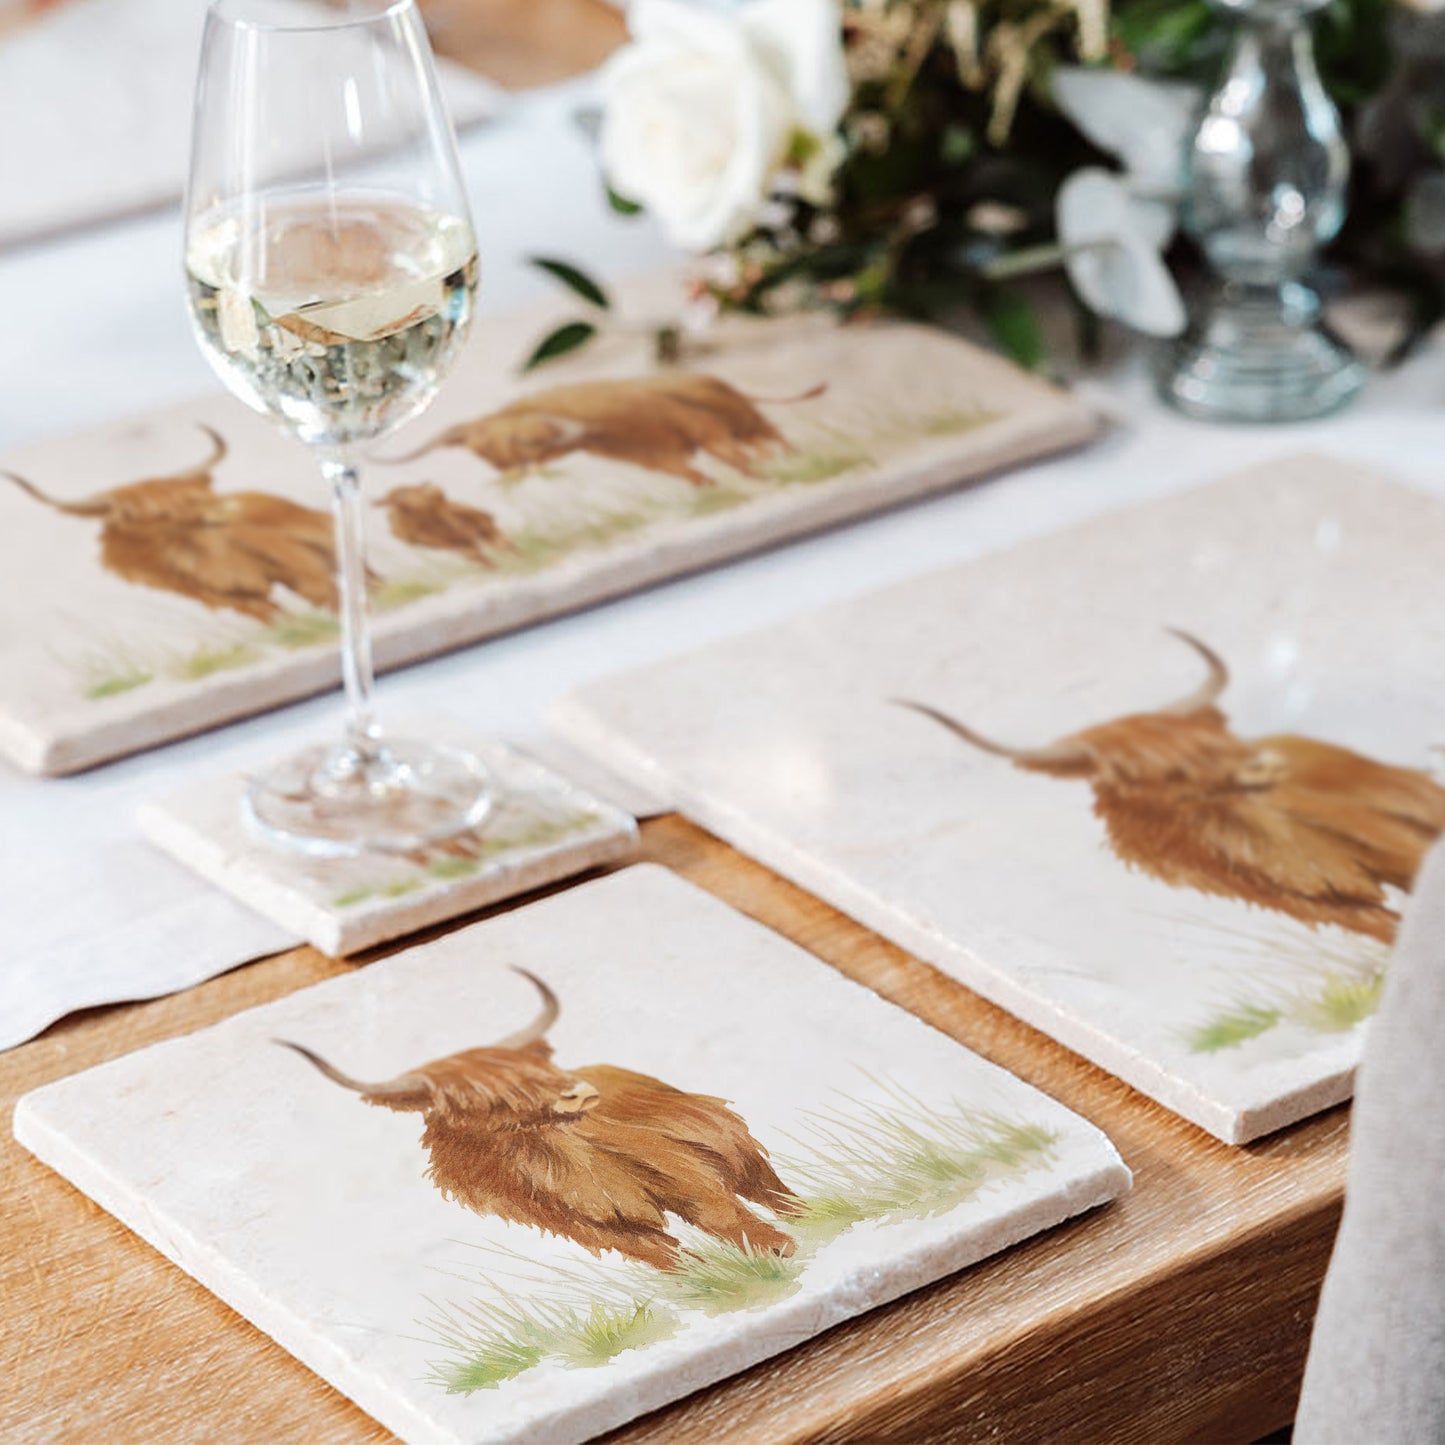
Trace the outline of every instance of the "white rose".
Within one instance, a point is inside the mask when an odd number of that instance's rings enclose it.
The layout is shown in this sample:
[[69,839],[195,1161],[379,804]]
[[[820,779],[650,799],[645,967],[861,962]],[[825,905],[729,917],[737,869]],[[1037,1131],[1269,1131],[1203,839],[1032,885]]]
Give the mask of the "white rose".
[[1173,210],[1167,204],[1135,196],[1122,177],[1100,168],[1086,167],[1074,172],[1061,186],[1056,202],[1056,226],[1068,275],[1081,299],[1097,314],[1116,319],[1141,332],[1160,337],[1177,335],[1187,320],[1183,301],[1161,254],[1174,229]]
[[1186,144],[1203,104],[1201,88],[1186,83],[1149,80],[1132,74],[1095,68],[1061,66],[1054,71],[1051,93],[1060,111],[1098,148],[1120,159],[1137,193],[1153,199],[1169,199],[1178,196],[1183,186]]
[[752,0],[738,10],[738,19],[757,50],[781,78],[790,98],[796,127],[819,139],[830,136],[839,126],[851,95],[842,41],[842,18],[838,0]]
[[655,214],[674,243],[691,250],[706,251],[737,238],[754,220],[799,130],[823,140],[836,128],[849,98],[837,0],[752,0],[730,15],[682,0],[635,0],[628,15],[633,39],[608,62],[603,77],[602,163],[614,190]]

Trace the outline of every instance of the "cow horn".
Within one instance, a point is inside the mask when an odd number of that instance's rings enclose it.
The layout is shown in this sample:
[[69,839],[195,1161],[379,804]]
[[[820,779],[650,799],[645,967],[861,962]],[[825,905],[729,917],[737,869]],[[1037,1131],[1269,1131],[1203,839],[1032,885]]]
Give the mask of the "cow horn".
[[0,471],[0,475],[10,480],[39,502],[65,514],[79,516],[102,516],[109,508],[103,496],[99,499],[93,498],[75,502],[63,502],[51,496],[21,476],[10,471]]
[[491,1047],[499,1049],[522,1049],[543,1039],[560,1014],[560,1005],[553,991],[539,978],[527,970],[513,965],[513,971],[528,979],[537,988],[542,1000],[542,1006],[537,1016],[527,1027],[496,1042]]
[[413,451],[396,457],[375,458],[381,465],[398,465],[416,460],[439,447],[465,445],[468,429],[467,423],[459,423],[436,436]]
[[176,474],[177,478],[185,476],[208,473],[214,470],[227,455],[228,446],[224,439],[214,428],[207,424],[199,423],[200,428],[211,440],[213,449],[211,456],[198,466]]
[[1089,751],[1077,742],[1063,741],[1037,748],[1015,748],[994,742],[973,731],[949,716],[927,705],[905,699],[892,699],[895,704],[912,710],[932,719],[963,740],[982,750],[1023,765],[1056,766],[1073,764],[1088,761]]
[[1167,629],[1173,635],[1194,649],[1209,668],[1204,682],[1189,695],[1157,711],[1178,716],[1186,716],[1213,705],[1229,684],[1229,671],[1223,660],[1207,645],[1186,631],[1172,627]]
[[414,1076],[405,1074],[386,1082],[373,1084],[359,1081],[345,1074],[316,1053],[304,1046],[287,1040],[273,1039],[274,1043],[292,1050],[307,1060],[324,1076],[336,1084],[363,1095],[378,1098],[385,1098],[391,1095],[412,1094],[421,1084]]

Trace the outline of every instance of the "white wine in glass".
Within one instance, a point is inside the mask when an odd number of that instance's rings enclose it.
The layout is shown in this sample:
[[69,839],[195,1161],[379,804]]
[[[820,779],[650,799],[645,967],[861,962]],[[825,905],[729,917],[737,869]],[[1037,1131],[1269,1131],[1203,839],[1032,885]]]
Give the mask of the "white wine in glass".
[[209,11],[202,50],[186,208],[185,268],[188,303],[202,351],[231,391],[312,448],[332,494],[347,727],[338,743],[308,748],[252,782],[245,802],[251,824],[275,843],[323,856],[412,850],[477,825],[491,802],[484,768],[456,747],[384,736],[375,718],[358,459],[363,448],[388,435],[428,405],[454,362],[472,317],[477,277],[476,245],[449,124],[438,93],[426,35],[413,0],[216,0]]

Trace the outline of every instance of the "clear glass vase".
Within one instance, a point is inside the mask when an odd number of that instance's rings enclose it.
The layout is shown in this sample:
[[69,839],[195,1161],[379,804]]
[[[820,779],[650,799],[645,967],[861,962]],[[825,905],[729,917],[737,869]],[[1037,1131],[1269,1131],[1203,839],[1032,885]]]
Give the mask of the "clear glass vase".
[[1328,0],[1214,0],[1239,19],[1221,80],[1210,98],[1188,146],[1183,223],[1201,246],[1216,277],[1185,335],[1163,354],[1158,379],[1162,396],[1181,410],[1207,420],[1297,421],[1331,412],[1352,398],[1364,383],[1365,371],[1352,352],[1323,325],[1319,297],[1304,280],[1321,246],[1337,233],[1344,218],[1349,161],[1338,112],[1319,79],[1307,17]]

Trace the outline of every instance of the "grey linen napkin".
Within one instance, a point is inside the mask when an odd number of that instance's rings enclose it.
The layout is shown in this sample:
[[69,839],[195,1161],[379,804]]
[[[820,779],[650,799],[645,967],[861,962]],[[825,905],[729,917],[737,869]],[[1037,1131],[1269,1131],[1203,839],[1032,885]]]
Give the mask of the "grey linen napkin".
[[1315,1324],[1294,1436],[1297,1445],[1445,1441],[1445,1169],[1445,844],[1428,857],[1416,885],[1358,1073],[1345,1209]]

